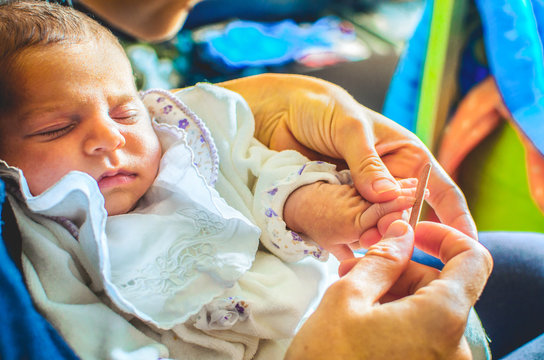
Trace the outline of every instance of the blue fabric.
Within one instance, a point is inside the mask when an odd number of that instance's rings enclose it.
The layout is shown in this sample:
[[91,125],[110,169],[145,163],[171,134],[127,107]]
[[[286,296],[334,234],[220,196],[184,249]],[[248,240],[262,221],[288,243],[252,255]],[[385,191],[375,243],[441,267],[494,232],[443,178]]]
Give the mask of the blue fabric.
[[417,26],[400,59],[394,74],[384,103],[383,114],[387,117],[395,121],[409,130],[415,131],[417,118],[420,88],[423,75],[424,65],[427,45],[429,38],[432,15],[433,1],[428,1],[422,14],[421,19]]
[[[15,226],[15,224],[3,224],[0,233],[0,311],[1,315],[0,328],[0,359],[7,360],[13,360],[26,359],[30,360],[47,359],[62,359],[66,360],[77,359],[77,357],[64,341],[52,327],[35,309],[29,294],[25,286],[20,272],[8,254],[2,235],[7,226]],[[0,213],[5,200],[5,193],[4,184],[0,179]],[[15,239],[4,239],[8,241],[15,241]]]
[[[544,24],[544,0],[474,0],[481,19],[481,28],[475,31],[483,36],[486,52],[487,64],[475,61],[475,57],[465,51],[461,59],[459,79],[463,94],[490,72],[494,76],[504,101],[517,125],[541,153],[544,154],[544,127],[541,122],[544,115],[544,59],[543,50]],[[420,90],[423,73],[428,40],[430,36],[433,0],[428,0],[423,16],[399,63],[390,85],[383,110],[384,115],[394,120],[413,132],[416,126]],[[467,46],[470,48],[478,38],[470,34]]]
[[544,59],[542,47],[542,40],[544,21],[544,12],[542,0],[525,1],[519,0],[475,0],[481,15],[487,55],[489,64],[505,103],[519,127],[540,152],[544,155],[544,127],[541,122],[544,115]]
[[531,341],[524,346],[518,349],[505,357],[504,357],[499,360],[544,360],[544,335],[542,335],[537,338]]

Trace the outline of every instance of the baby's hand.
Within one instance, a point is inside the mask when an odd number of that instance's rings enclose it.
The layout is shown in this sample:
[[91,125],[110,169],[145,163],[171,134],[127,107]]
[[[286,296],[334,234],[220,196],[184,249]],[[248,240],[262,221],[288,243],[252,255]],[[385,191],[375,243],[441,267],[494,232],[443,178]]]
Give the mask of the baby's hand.
[[351,249],[369,246],[380,240],[384,232],[393,221],[401,218],[407,220],[409,212],[415,201],[415,192],[417,184],[417,179],[405,179],[399,181],[401,188],[401,193],[396,199],[381,203],[371,203],[362,198],[354,187],[350,185],[338,185],[322,182],[318,182],[300,187],[289,196],[284,207],[284,219],[288,227],[292,230],[308,236],[319,245],[333,254],[340,260],[353,257]]

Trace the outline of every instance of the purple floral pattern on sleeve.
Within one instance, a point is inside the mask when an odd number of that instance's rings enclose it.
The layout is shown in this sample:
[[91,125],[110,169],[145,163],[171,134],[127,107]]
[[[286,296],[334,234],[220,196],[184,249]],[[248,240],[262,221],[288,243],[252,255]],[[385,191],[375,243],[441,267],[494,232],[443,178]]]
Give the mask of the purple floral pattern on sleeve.
[[265,215],[270,218],[272,217],[276,217],[278,216],[276,212],[271,208],[269,208],[265,210]]
[[299,167],[287,176],[279,181],[274,182],[269,188],[264,190],[265,196],[262,197],[262,207],[266,224],[261,238],[264,244],[275,254],[286,261],[297,261],[306,256],[310,256],[321,261],[326,261],[329,253],[303,235],[288,229],[280,214],[283,214],[283,210],[284,202],[291,192],[300,186],[311,182],[324,180],[338,184],[337,173],[334,165],[320,161],[314,162],[309,162]]

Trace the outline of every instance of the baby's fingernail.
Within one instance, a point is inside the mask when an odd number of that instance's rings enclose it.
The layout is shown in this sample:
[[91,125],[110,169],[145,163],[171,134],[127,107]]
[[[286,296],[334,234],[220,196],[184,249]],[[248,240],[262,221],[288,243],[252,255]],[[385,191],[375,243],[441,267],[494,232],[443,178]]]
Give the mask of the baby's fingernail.
[[404,235],[405,235],[408,230],[409,226],[406,222],[402,221],[394,221],[387,229],[384,235],[384,237],[400,237]]
[[399,185],[395,182],[391,180],[386,178],[382,178],[377,180],[372,183],[373,190],[379,194],[386,192],[395,190],[399,189]]

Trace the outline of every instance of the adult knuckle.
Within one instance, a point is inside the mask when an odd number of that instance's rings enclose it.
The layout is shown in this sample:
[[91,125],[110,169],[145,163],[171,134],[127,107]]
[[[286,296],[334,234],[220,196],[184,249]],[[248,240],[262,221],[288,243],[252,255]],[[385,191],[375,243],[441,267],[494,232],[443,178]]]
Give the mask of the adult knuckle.
[[382,241],[370,246],[367,251],[365,256],[378,256],[392,261],[397,262],[402,260],[402,252],[396,247],[391,243]]

